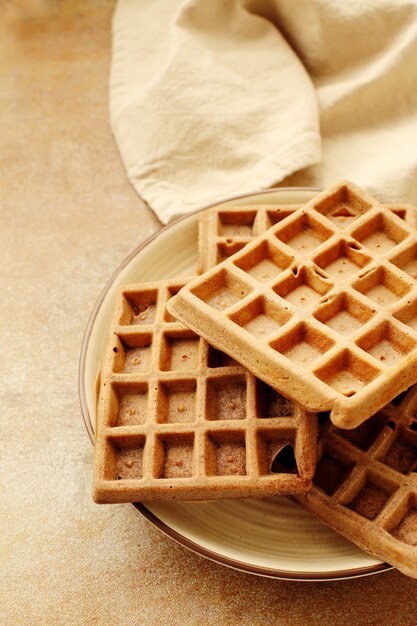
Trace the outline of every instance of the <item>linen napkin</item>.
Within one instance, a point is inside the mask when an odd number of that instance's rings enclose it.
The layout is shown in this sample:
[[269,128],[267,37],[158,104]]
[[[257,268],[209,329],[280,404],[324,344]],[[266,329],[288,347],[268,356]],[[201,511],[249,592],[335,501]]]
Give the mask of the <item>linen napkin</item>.
[[369,0],[365,3],[353,0],[207,0],[118,0],[113,22],[113,48],[110,84],[110,111],[112,128],[129,178],[136,190],[163,222],[220,198],[255,191],[282,182],[286,184],[326,186],[341,178],[348,178],[384,199],[417,202],[417,2],[408,0]]

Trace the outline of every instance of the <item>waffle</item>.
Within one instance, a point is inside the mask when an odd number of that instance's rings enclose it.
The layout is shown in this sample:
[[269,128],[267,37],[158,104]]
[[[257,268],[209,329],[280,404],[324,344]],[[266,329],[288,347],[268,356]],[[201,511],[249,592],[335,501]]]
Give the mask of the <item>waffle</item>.
[[318,453],[319,457],[312,490],[295,498],[332,528],[352,541],[366,551],[391,564],[407,575],[417,577],[417,384],[406,393],[396,399],[362,425],[352,430],[341,430],[327,421],[321,429],[318,442]]
[[100,503],[132,502],[140,500],[172,499],[195,500],[297,493],[310,489],[315,468],[317,415],[307,415],[291,402],[260,381],[245,369],[172,318],[166,310],[166,303],[185,283],[171,280],[123,287],[118,294],[110,335],[101,371],[101,383],[98,402],[94,468],[94,500]]
[[[198,274],[203,273],[242,249],[245,245],[283,219],[293,213],[302,206],[298,204],[290,205],[224,205],[212,207],[202,212],[199,217],[199,253]],[[414,229],[417,225],[415,208],[406,204],[385,204],[384,206],[406,222]],[[345,218],[341,215],[332,217],[337,223],[343,222]]]
[[253,240],[241,250],[187,284],[167,305],[171,313],[208,341],[237,360],[272,387],[301,404],[306,411],[331,411],[332,423],[343,428],[353,428],[364,421],[417,381],[417,234],[413,226],[349,182],[343,182],[324,192]]

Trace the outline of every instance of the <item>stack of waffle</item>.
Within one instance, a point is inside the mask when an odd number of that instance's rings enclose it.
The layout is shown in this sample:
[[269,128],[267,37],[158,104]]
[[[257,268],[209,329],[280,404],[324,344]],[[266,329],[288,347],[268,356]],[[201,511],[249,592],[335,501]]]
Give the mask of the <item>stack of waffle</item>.
[[407,574],[417,577],[417,306],[417,245],[416,210],[409,206],[383,205],[350,183],[342,182],[302,206],[223,206],[205,211],[200,218],[200,274],[188,281],[170,281],[125,286],[118,292],[110,334],[102,366],[96,428],[94,494],[96,502],[130,502],[157,499],[203,500],[238,497],[290,494],[325,522],[369,552],[385,560]]

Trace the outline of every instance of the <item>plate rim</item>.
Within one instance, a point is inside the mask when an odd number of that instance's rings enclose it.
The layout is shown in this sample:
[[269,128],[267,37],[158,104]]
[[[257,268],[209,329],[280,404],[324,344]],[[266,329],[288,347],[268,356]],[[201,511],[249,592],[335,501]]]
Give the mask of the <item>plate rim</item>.
[[[145,503],[132,503],[137,511],[141,514],[157,529],[180,545],[197,554],[221,565],[240,571],[251,574],[275,579],[308,582],[343,580],[368,576],[384,572],[395,568],[384,562],[375,565],[324,572],[311,571],[305,572],[297,572],[249,564],[206,548],[184,536],[161,519],[147,508]],[[78,366],[78,393],[82,417],[90,441],[94,445],[94,432],[88,406],[85,381],[87,353],[92,332],[98,313],[107,294],[117,277],[133,258],[159,236],[180,222],[204,210],[235,200],[250,198],[272,192],[281,192],[322,191],[319,187],[307,187],[273,187],[255,192],[231,196],[221,199],[189,212],[157,230],[134,249],[118,266],[106,282],[99,295],[89,316],[82,340]]]

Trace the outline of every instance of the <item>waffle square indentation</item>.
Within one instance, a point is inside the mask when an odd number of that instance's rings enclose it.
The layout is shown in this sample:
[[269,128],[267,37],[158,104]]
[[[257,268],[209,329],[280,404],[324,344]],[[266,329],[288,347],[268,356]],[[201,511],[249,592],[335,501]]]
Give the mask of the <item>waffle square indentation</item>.
[[212,431],[207,434],[205,441],[205,471],[207,475],[214,476],[242,476],[246,475],[246,452],[245,435],[244,431],[229,431]]
[[137,333],[130,335],[118,336],[118,345],[113,348],[113,352],[115,353],[113,365],[113,371],[117,373],[142,373],[148,371],[150,367],[152,344],[152,333]]
[[124,292],[123,311],[119,323],[122,325],[147,325],[155,323],[157,305],[158,291],[155,289],[150,289],[137,292]]
[[218,242],[217,246],[216,263],[220,263],[234,254],[241,250],[247,245],[248,241],[237,241],[230,237],[224,241]]
[[257,379],[256,384],[256,410],[257,418],[262,419],[285,417],[292,417],[295,411],[295,407],[293,401],[283,396],[276,390]]
[[130,435],[119,437],[110,437],[106,444],[107,448],[105,474],[105,480],[135,480],[143,478],[143,456],[145,444],[145,435]]
[[308,366],[312,363],[336,343],[331,339],[311,325],[301,322],[284,335],[270,343],[271,347],[296,363],[304,366]]
[[245,297],[250,293],[252,289],[242,281],[226,270],[222,269],[205,282],[192,290],[192,293],[213,308],[222,311],[232,306]]
[[155,478],[168,478],[172,479],[192,477],[194,473],[193,461],[194,449],[194,433],[177,433],[173,434],[165,433],[156,435],[155,446],[155,455],[154,474]]
[[157,423],[183,423],[195,421],[196,415],[196,379],[187,380],[165,381],[160,383],[158,387],[157,400]]
[[324,215],[328,219],[337,225],[338,228],[343,228],[348,226],[359,217],[367,212],[372,208],[372,204],[356,193],[346,185],[342,185],[333,193],[314,203],[315,210]]
[[356,341],[357,345],[376,359],[388,366],[394,365],[402,359],[407,354],[416,347],[417,342],[389,321],[385,321],[371,330]]
[[411,287],[397,275],[384,267],[378,267],[370,270],[361,276],[353,285],[354,289],[363,294],[368,298],[380,306],[387,307],[396,302],[407,293],[409,292]]
[[220,211],[218,214],[218,235],[225,237],[243,237],[252,236],[253,232],[253,226],[256,215],[256,210],[244,211],[243,210],[238,212],[224,212]]
[[338,392],[350,398],[380,374],[380,370],[372,366],[348,349],[344,349],[319,369],[315,371],[315,375]]
[[304,267],[296,268],[272,288],[282,298],[296,307],[309,307],[317,301],[332,288],[333,283],[319,274],[318,271]]
[[277,207],[276,209],[272,210],[268,210],[266,213],[266,229],[270,228],[274,225],[280,222],[287,217],[291,215],[295,212],[296,208],[287,208],[289,209]]
[[144,382],[140,383],[127,383],[129,384],[117,383],[113,384],[112,388],[110,413],[111,417],[111,426],[127,426],[141,424],[146,421],[148,402],[148,384]]
[[280,307],[261,296],[247,304],[247,306],[231,315],[230,319],[251,334],[259,338],[265,338],[278,331],[290,318],[290,312],[283,307]]
[[278,248],[274,246],[268,241],[265,240],[247,254],[235,261],[235,265],[243,270],[261,282],[265,282],[270,280],[291,264],[293,260],[291,256],[283,252]]
[[183,332],[170,332],[164,333],[162,343],[162,349],[160,363],[160,370],[180,371],[195,370],[198,364],[199,337],[191,333]]
[[402,474],[408,474],[417,470],[417,435],[410,431],[405,429],[398,432],[396,438],[381,460],[383,462]]
[[371,257],[360,250],[360,245],[356,242],[343,239],[337,242],[316,256],[314,260],[317,265],[323,269],[334,278],[339,280],[349,276],[358,271],[362,267],[366,265],[371,261]]
[[354,466],[353,461],[337,451],[326,447],[317,464],[315,474],[313,480],[314,485],[323,491],[329,496],[332,496],[342,485],[348,478]]
[[346,504],[349,509],[370,520],[374,520],[382,510],[389,499],[395,490],[392,486],[385,482],[384,484],[374,478],[367,476],[364,483],[351,501]]
[[294,432],[289,428],[285,432],[273,429],[258,429],[256,434],[257,448],[257,457],[259,473],[262,475],[279,474],[297,474],[298,470],[294,447],[295,449]]
[[316,319],[342,335],[347,335],[352,333],[365,324],[368,320],[372,318],[375,312],[360,301],[349,294],[341,293],[321,305],[313,315]]
[[381,254],[385,253],[402,241],[409,235],[408,231],[402,226],[397,224],[395,220],[383,213],[379,213],[369,218],[366,222],[357,227],[352,233],[352,236],[374,253]]
[[275,236],[294,250],[300,254],[308,254],[317,247],[333,235],[333,231],[325,226],[311,215],[307,213],[299,214],[290,221],[290,217],[280,228],[279,226],[275,232]]
[[247,415],[246,396],[246,381],[244,376],[228,376],[219,378],[207,378],[206,415],[208,420],[238,420],[245,419]]

